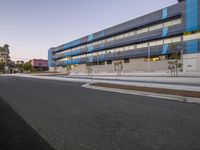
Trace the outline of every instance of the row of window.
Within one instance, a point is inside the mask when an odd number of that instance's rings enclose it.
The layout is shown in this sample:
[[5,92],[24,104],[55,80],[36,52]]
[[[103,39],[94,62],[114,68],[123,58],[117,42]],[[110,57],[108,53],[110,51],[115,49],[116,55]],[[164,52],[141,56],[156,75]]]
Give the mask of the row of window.
[[[125,51],[137,49],[141,48],[145,48],[149,46],[156,46],[166,44],[181,42],[181,36],[177,36],[179,37],[174,37],[161,40],[151,41],[153,42],[147,42],[139,44],[135,44],[127,46],[121,47],[110,49],[103,51],[97,52],[86,54],[75,56],[73,56],[72,59],[75,59],[89,57],[87,58],[96,56],[97,57],[104,54],[112,54],[112,53]],[[200,33],[194,33],[196,34],[187,35],[183,36],[183,41],[191,40],[196,39],[200,39]],[[70,60],[71,58],[72,57],[65,57],[67,58],[59,59],[59,63],[61,61],[67,60]]]
[[[148,47],[148,45],[150,46],[154,46],[173,43],[179,42],[181,41],[181,37],[179,36],[180,37],[166,38],[168,39],[154,41],[147,43],[136,44],[123,47],[122,47],[111,49],[104,51],[92,53],[76,56],[72,57],[72,59],[83,58],[87,57],[96,56],[104,54],[108,54],[116,52],[131,50],[134,50],[135,49]],[[191,40],[195,39],[199,39],[200,37],[200,33],[194,33],[196,34],[192,34],[183,36],[183,41]],[[69,60],[71,58],[65,58]]]
[[[92,66],[101,65],[105,65],[107,61],[107,65],[111,65],[113,63],[112,60],[108,60],[105,62],[106,61],[93,62],[87,63],[86,66]],[[123,60],[125,64],[126,63],[129,63],[129,61],[130,63],[129,58],[127,58]]]
[[85,47],[95,46],[107,43],[112,42],[115,40],[117,40],[130,37],[131,36],[133,36],[139,34],[145,33],[151,31],[152,31],[166,27],[168,27],[179,24],[181,23],[181,19],[179,19],[181,18],[169,21],[159,24],[155,25],[140,29],[131,31],[130,32],[119,35],[112,37],[102,40],[90,43],[90,44],[85,45],[66,50],[58,53],[58,55],[61,55],[67,52],[69,52],[77,50],[87,48]]
[[[103,51],[97,52],[86,54],[75,56],[72,57],[72,59],[76,59],[80,58],[91,57],[97,56],[97,57],[104,54],[112,54],[112,53],[125,51],[137,49],[141,48],[145,48],[149,46],[154,46],[173,43],[179,42],[181,41],[181,37],[180,36],[178,37],[169,38],[162,40],[160,40],[149,42],[144,43],[140,44],[135,44],[127,46],[116,48],[110,49]],[[66,57],[68,58],[60,59],[61,61],[66,60],[70,60],[70,57]]]

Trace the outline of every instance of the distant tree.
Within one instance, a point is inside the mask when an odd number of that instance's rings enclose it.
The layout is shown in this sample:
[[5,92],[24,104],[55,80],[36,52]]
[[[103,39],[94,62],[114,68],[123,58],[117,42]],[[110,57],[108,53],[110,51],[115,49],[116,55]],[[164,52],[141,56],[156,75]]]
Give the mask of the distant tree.
[[9,45],[8,44],[4,44],[3,49],[5,51],[9,51]]
[[16,64],[15,67],[19,70],[23,70],[23,64]]
[[2,46],[1,48],[0,46],[0,52],[4,51],[3,50]]
[[4,70],[5,62],[1,61],[0,62],[0,72],[4,72]]
[[29,71],[33,71],[33,67],[30,61],[23,64],[23,70]]

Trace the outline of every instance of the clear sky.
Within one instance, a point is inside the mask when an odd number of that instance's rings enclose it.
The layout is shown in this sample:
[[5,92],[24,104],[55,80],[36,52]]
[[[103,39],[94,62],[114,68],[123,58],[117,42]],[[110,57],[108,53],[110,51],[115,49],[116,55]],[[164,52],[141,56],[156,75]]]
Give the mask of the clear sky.
[[0,0],[0,7],[1,5],[0,14],[0,47],[5,43],[10,45],[11,57],[12,60],[26,60],[34,58],[42,58],[47,59],[47,50],[51,47],[55,47],[81,37],[89,34],[135,18],[157,10],[171,5],[177,3],[177,0]]

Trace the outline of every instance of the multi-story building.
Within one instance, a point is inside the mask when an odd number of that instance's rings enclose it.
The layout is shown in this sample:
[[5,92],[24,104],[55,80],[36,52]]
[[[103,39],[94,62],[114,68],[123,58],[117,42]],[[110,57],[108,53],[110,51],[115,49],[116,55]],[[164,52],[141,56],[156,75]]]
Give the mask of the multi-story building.
[[34,69],[43,71],[48,70],[48,60],[40,59],[32,59],[34,60],[30,60],[31,64],[32,65]]
[[179,70],[185,72],[200,72],[200,0],[178,0],[178,3],[169,7],[164,8],[149,14],[106,29],[86,36],[68,43],[52,48],[48,49],[48,63],[50,70],[64,71],[70,68],[72,73],[87,73],[90,66],[94,72],[99,73],[103,72],[106,73],[110,73],[115,72],[119,67],[124,73],[137,72],[157,72],[162,71],[166,72],[169,71],[169,62],[176,60],[178,61]]

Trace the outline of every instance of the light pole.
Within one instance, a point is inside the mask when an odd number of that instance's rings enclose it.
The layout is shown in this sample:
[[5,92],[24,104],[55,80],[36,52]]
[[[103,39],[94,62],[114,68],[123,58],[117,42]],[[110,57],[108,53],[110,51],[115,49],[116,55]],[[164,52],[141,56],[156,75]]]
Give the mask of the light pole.
[[99,52],[97,55],[97,70],[99,73]]
[[150,72],[150,46],[148,42],[148,72]]

